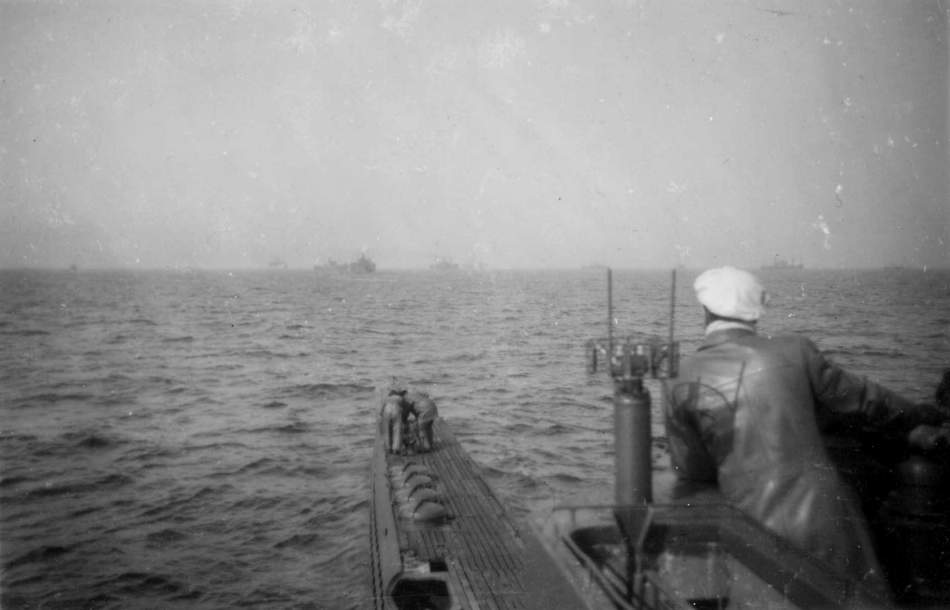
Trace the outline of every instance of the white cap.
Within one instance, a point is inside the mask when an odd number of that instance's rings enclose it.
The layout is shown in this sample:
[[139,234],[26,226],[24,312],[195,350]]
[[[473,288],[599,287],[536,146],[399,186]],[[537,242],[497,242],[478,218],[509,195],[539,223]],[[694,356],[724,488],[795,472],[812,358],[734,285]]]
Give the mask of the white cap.
[[727,266],[708,270],[699,275],[693,284],[698,301],[711,312],[719,316],[747,321],[757,321],[764,311],[767,294],[757,278],[749,272],[732,267]]

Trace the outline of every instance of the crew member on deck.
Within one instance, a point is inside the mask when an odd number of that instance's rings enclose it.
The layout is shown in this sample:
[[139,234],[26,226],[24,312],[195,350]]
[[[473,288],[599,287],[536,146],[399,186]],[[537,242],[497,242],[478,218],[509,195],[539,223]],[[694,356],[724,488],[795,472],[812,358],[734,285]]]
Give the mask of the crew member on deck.
[[407,426],[410,409],[405,399],[407,391],[403,389],[391,389],[383,400],[380,413],[380,425],[387,450],[392,453],[405,453],[405,430]]
[[435,403],[427,393],[411,390],[405,394],[405,400],[409,407],[411,413],[415,415],[416,421],[418,427],[420,448],[421,451],[432,451],[434,444],[434,424],[435,420],[438,416],[437,408]]
[[838,474],[823,443],[822,433],[834,424],[857,425],[893,432],[924,448],[947,439],[947,430],[936,427],[946,419],[945,412],[932,405],[916,405],[876,384],[844,370],[823,356],[811,340],[797,335],[771,336],[757,334],[757,322],[765,309],[766,293],[754,275],[728,266],[703,272],[693,286],[705,315],[705,338],[695,354],[683,360],[677,377],[666,381],[664,405],[672,462],[679,479],[717,484],[725,499],[799,547],[882,593],[887,591],[864,518],[856,499]]

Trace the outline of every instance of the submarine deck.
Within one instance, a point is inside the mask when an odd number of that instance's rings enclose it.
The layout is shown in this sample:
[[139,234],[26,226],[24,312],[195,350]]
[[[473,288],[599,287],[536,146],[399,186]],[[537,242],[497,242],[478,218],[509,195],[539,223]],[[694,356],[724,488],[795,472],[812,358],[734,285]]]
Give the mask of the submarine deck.
[[[488,609],[585,608],[586,604],[569,582],[568,576],[548,553],[538,537],[533,531],[516,523],[483,478],[479,467],[466,452],[444,421],[440,417],[435,424],[436,448],[430,452],[406,456],[393,455],[386,452],[381,433],[377,438],[373,470],[373,522],[371,526],[374,580],[378,608],[414,607],[410,603],[400,604],[390,596],[395,581],[405,577],[411,566],[423,566],[422,572],[440,575],[448,584],[453,597],[448,607]],[[406,514],[405,490],[401,495],[392,473],[409,468],[425,471],[432,481],[436,499],[447,509],[448,517],[437,523],[421,522]]]

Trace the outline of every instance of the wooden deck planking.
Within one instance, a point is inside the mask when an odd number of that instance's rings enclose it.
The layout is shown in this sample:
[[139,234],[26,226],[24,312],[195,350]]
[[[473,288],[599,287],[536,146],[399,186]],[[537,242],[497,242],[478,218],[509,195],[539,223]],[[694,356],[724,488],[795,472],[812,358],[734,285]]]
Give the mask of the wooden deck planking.
[[433,452],[403,457],[390,455],[385,459],[390,466],[421,464],[431,476],[434,486],[451,517],[443,524],[420,523],[400,517],[395,505],[399,545],[403,553],[408,552],[423,561],[444,560],[448,566],[448,578],[462,608],[476,608],[480,610],[526,610],[557,607],[574,608],[585,607],[553,561],[531,534],[523,535],[481,475],[481,469],[468,455],[443,421],[439,419],[435,423],[436,448]]
[[472,582],[479,584],[479,597],[492,599],[498,608],[515,608],[524,607],[515,599],[527,593],[519,575],[524,571],[523,545],[504,508],[479,474],[479,469],[447,428],[439,422],[436,429],[439,451],[432,454],[422,454],[422,461],[437,478],[451,514],[456,515],[457,526],[455,532],[461,544],[452,547],[464,550],[457,555],[461,567]]

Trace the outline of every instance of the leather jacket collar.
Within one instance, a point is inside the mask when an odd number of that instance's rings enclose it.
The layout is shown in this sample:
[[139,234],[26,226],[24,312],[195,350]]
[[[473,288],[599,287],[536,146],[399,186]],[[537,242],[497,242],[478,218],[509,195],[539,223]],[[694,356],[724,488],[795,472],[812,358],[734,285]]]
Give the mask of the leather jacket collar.
[[714,330],[705,336],[703,342],[698,349],[701,350],[716,346],[724,343],[733,342],[741,338],[756,334],[756,330],[753,327],[739,326],[718,330]]

